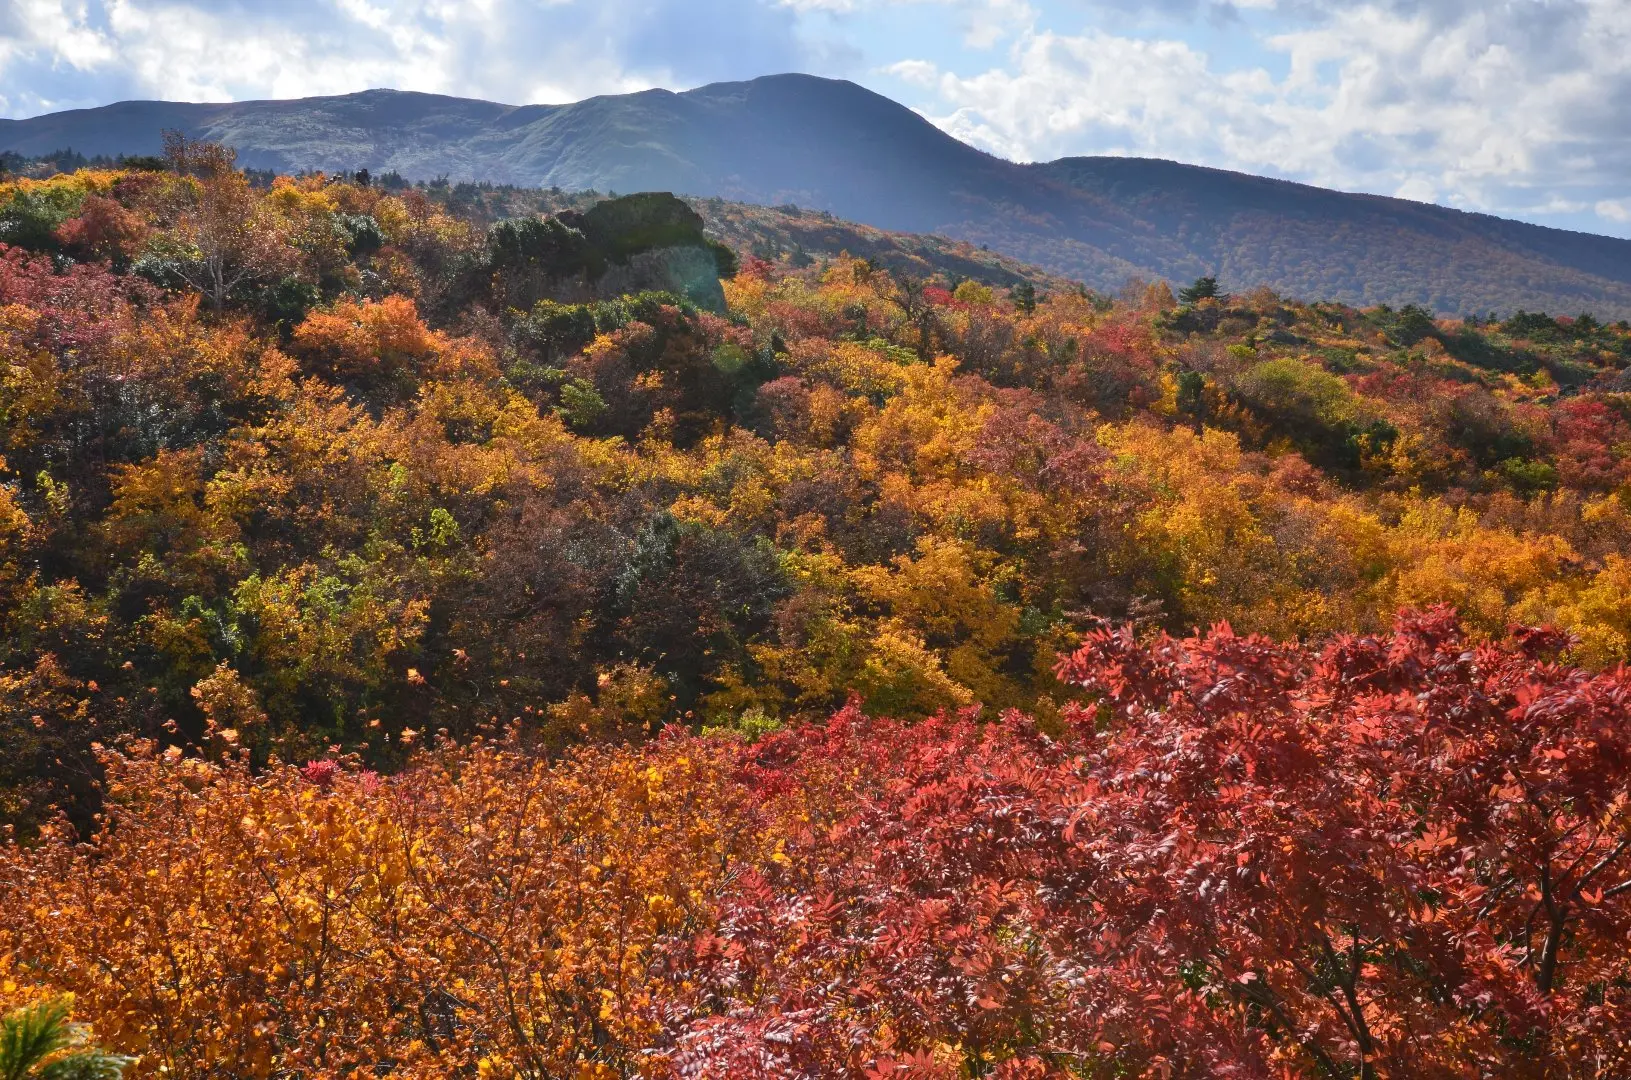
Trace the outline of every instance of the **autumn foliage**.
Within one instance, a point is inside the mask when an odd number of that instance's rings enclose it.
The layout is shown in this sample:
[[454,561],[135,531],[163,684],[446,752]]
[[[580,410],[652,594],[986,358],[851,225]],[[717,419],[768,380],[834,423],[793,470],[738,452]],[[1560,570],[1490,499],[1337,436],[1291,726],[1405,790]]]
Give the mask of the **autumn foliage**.
[[[842,256],[732,259],[704,246],[673,263],[708,279],[687,294],[601,289],[668,264],[618,265],[618,221],[687,210],[671,198],[605,206],[592,247],[588,196],[245,175],[224,151],[176,141],[166,169],[97,170],[0,184],[0,938],[0,1015],[65,1001],[111,1054],[141,1055],[133,1076],[486,1077],[1616,1076],[1626,1074],[1631,827],[1626,818],[1631,594],[1631,328],[1517,312],[1497,321],[1294,302],[1261,291],[1234,298],[1135,282],[1118,299],[1027,281],[984,283]],[[556,199],[574,208],[546,222],[522,213]]]
[[759,740],[671,733],[644,748],[581,750],[552,765],[531,750],[525,732],[436,752],[389,778],[333,761],[252,771],[233,753],[214,763],[144,746],[110,761],[110,825],[85,848],[65,833],[8,853],[0,867],[7,988],[73,992],[102,1040],[168,1075],[319,1076],[349,1076],[387,1066],[392,1075],[643,1076],[1614,1076],[1624,1071],[1631,891],[1626,673],[1591,675],[1552,663],[1561,638],[1527,630],[1500,644],[1472,645],[1448,612],[1403,617],[1393,633],[1303,650],[1217,628],[1203,637],[1138,643],[1128,630],[1094,632],[1060,672],[1095,697],[1046,726],[1016,712],[984,721],[972,712],[903,725],[846,708],[827,721]]

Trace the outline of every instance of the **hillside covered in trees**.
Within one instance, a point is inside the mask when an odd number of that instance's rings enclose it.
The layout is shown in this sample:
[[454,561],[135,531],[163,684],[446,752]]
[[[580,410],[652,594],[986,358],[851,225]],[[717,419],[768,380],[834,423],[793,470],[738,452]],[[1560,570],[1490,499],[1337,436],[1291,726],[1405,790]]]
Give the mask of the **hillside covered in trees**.
[[[696,210],[665,194],[581,201],[537,218],[488,194],[314,176],[253,184],[221,147],[172,138],[166,159],[0,186],[0,853],[0,1013],[63,1000],[132,1077],[656,1077],[1621,1076],[1630,1068],[1631,776],[1631,326],[1581,317],[1436,318],[1422,308],[1364,308],[1132,280],[1113,296],[1053,285],[1044,274],[965,276],[769,245],[774,211]],[[705,225],[733,215],[766,246],[733,250]]]
[[[1026,282],[1038,290],[1080,291],[1078,282],[972,244],[932,234],[890,232],[838,218],[829,212],[785,204],[772,207],[713,198],[689,198],[685,200],[703,219],[708,234],[742,255],[805,270],[819,261],[849,256],[898,274],[955,281],[969,279],[1004,288]],[[571,191],[468,182],[453,183],[433,182],[413,185],[439,207],[465,221],[484,227],[508,218],[586,211],[601,201],[616,197],[615,192]],[[410,185],[398,174],[385,174],[387,189],[401,191]]]
[[1102,290],[1115,290],[1129,276],[1166,279],[1175,286],[1212,273],[1237,292],[1264,285],[1299,300],[1423,306],[1433,313],[1508,316],[1521,309],[1631,319],[1631,240],[1569,232],[1398,199],[1355,194],[1158,160],[1080,157],[1029,165],[1004,161],[958,141],[909,109],[852,83],[800,75],[779,75],[673,93],[663,90],[598,97],[570,104],[522,106],[387,90],[303,100],[199,104],[135,101],[14,121],[0,120],[0,150],[36,157],[70,149],[86,155],[156,154],[166,128],[236,147],[246,165],[280,172],[369,170],[429,182],[439,178],[582,191],[665,191],[765,205],[794,204],[887,230],[938,234],[985,247]]

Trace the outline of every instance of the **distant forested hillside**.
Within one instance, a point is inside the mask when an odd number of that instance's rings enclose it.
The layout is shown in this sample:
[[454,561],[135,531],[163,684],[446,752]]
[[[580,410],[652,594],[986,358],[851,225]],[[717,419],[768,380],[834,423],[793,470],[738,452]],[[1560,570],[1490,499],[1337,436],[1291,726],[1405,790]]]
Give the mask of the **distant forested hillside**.
[[[1024,282],[1041,289],[1079,291],[1082,283],[976,245],[936,235],[887,231],[836,217],[829,211],[804,209],[792,203],[771,207],[720,199],[692,197],[686,201],[704,218],[708,234],[738,252],[745,259],[755,258],[797,270],[844,255],[866,260],[890,271],[1005,287]],[[614,196],[603,192],[529,188],[462,181],[456,184],[431,183],[420,189],[427,198],[467,221],[485,226],[511,217],[585,210]]]
[[243,164],[262,169],[395,172],[411,180],[479,180],[567,190],[664,191],[767,205],[793,204],[888,230],[942,234],[1021,259],[1104,291],[1138,275],[1180,283],[1211,273],[1235,290],[1264,285],[1292,295],[1358,304],[1420,305],[1439,313],[1587,312],[1608,320],[1631,316],[1631,241],[1560,231],[1394,199],[1343,193],[1161,161],[1081,158],[1025,167],[967,147],[895,102],[846,82],[788,74],[673,93],[657,90],[561,105],[523,107],[383,90],[338,97],[215,105],[137,102],[0,123],[0,150],[34,156],[69,148],[87,155],[154,154],[167,127],[237,147]]

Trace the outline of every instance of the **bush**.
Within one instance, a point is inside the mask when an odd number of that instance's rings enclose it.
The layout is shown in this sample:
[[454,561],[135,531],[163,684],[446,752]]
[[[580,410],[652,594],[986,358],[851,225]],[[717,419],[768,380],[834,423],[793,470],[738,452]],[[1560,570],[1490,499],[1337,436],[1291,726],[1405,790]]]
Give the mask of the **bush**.
[[1469,642],[1450,613],[1402,614],[1392,632],[1309,648],[1216,630],[1185,639],[1096,630],[1058,668],[1085,697],[1041,725],[1015,711],[980,723],[972,710],[907,724],[865,717],[856,707],[781,731],[758,709],[715,737],[672,733],[647,746],[614,745],[661,713],[668,689],[644,666],[605,670],[597,701],[580,694],[537,723],[578,726],[600,743],[555,760],[529,749],[536,725],[467,748],[441,747],[395,778],[330,760],[253,772],[233,756],[218,764],[144,750],[108,761],[119,800],[92,846],[58,836],[33,849],[0,848],[0,915],[14,962],[72,993],[96,1023],[182,1080],[204,1080],[230,1059],[248,1076],[346,1076],[388,1060],[400,1078],[537,1073],[586,1076],[1142,1076],[1172,1067],[1190,1076],[1621,1076],[1631,1065],[1624,1034],[1631,1001],[1630,896],[1631,673],[1593,675],[1553,663],[1566,638],[1526,629],[1495,645]]
[[48,190],[34,191],[19,189],[13,191],[9,199],[0,209],[0,242],[30,251],[46,253],[57,251],[61,245],[57,233],[60,227],[72,217],[78,208],[79,198],[76,193],[54,193]]
[[1315,461],[1352,469],[1360,464],[1361,448],[1389,444],[1397,432],[1373,412],[1371,405],[1355,395],[1344,379],[1306,362],[1288,357],[1258,362],[1236,378],[1233,389],[1237,397],[1268,423],[1273,431],[1287,437]]

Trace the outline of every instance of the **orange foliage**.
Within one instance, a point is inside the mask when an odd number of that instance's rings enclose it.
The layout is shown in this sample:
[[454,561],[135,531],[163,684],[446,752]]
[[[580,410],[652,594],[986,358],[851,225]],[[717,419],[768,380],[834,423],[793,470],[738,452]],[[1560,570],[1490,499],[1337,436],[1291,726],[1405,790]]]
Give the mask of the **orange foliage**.
[[[1074,1077],[1242,1075],[1404,1077],[1619,1075],[1627,1064],[1624,936],[1631,922],[1626,673],[1594,676],[1548,661],[1564,641],[1539,630],[1473,649],[1443,611],[1401,617],[1393,633],[1306,650],[1218,628],[1201,638],[1137,640],[1130,630],[1094,633],[1059,669],[1103,703],[1066,709],[1043,730],[1018,712],[981,724],[974,709],[909,725],[864,717],[857,709],[760,740],[670,732],[643,747],[580,749],[552,762],[524,727],[497,741],[438,747],[392,778],[332,758],[252,770],[230,731],[213,729],[219,764],[142,744],[109,759],[108,822],[87,846],[64,832],[0,851],[0,1003],[65,991],[111,1049],[142,1056],[136,1076],[443,1077]],[[232,700],[221,672],[205,695]]]
[[389,385],[393,380],[496,374],[496,370],[478,346],[454,341],[424,325],[411,298],[391,295],[380,301],[341,301],[329,311],[312,313],[294,332],[293,349],[310,373],[339,382],[368,382]]
[[[1511,717],[1545,728],[1620,693],[1631,648],[1631,328],[1521,314],[1499,323],[1249,296],[1178,299],[1165,283],[1136,283],[1120,302],[1074,290],[923,278],[836,254],[798,272],[757,259],[719,291],[608,295],[580,216],[483,232],[499,211],[593,200],[494,188],[380,188],[317,175],[256,187],[222,149],[171,140],[171,172],[92,172],[0,185],[32,217],[0,259],[0,820],[21,839],[0,858],[0,997],[76,992],[76,1011],[156,1076],[353,1076],[788,1076],[1303,1075],[1399,1076],[1419,1034],[1418,1075],[1453,1075],[1458,1053],[1492,1075],[1522,1071],[1517,1046],[1544,1046],[1546,1068],[1619,1071],[1619,955],[1590,936],[1620,926],[1619,885],[1577,875],[1621,843],[1625,803],[1602,756],[1618,745],[1623,710],[1518,760]],[[1160,637],[1214,622],[1310,643],[1383,632],[1401,606],[1459,608],[1387,638],[1414,667],[1380,697],[1334,684],[1332,646]],[[1506,828],[1554,823],[1554,869],[1582,887],[1549,908],[1535,867],[1496,869],[1502,842],[1462,812],[1487,798]],[[1363,931],[1321,923],[1266,885],[1241,909],[1217,901],[1270,862],[1322,896],[1379,901]],[[1531,820],[1516,779],[1595,753],[1593,818],[1572,793]],[[1317,859],[1331,822],[1394,829],[1372,858]],[[1432,692],[1482,719],[1461,744],[1412,727]],[[1552,988],[1542,987],[1525,906],[1558,922]],[[544,302],[512,311],[499,255],[533,267]],[[1343,951],[1357,1005],[1307,990],[1331,974],[1318,943]],[[1155,668],[1180,670],[1159,708],[1127,687]],[[1495,648],[1512,623],[1561,626]],[[1467,663],[1494,665],[1506,683],[1475,687]],[[1246,717],[1224,699],[1269,685]],[[1419,981],[1448,956],[1460,982]],[[1384,865],[1392,893],[1353,884]],[[1472,889],[1499,893],[1495,930]],[[1087,634],[1093,649],[1054,667]]]
[[657,940],[693,923],[737,861],[761,859],[772,846],[730,784],[736,749],[722,741],[632,753],[586,751],[555,767],[512,744],[477,745],[391,779],[325,762],[253,773],[232,758],[215,765],[146,747],[112,762],[108,793],[116,826],[83,851],[65,838],[0,856],[0,954],[12,979],[72,992],[103,1042],[142,1054],[141,1076],[210,1077],[229,1061],[236,1076],[347,1077],[389,1061],[392,1076],[442,1077],[480,1066],[483,1075],[623,1076],[641,1067],[640,1049],[656,1035],[648,975]]

